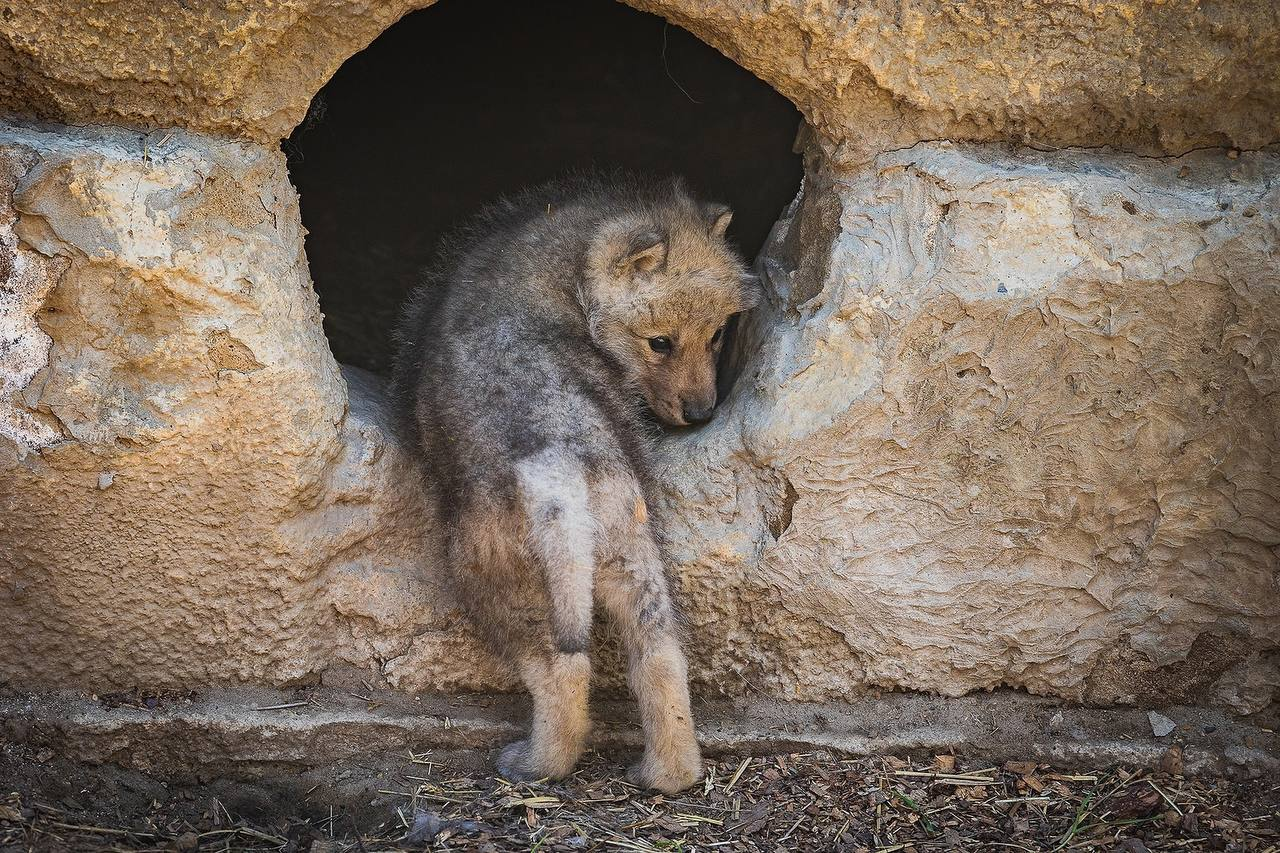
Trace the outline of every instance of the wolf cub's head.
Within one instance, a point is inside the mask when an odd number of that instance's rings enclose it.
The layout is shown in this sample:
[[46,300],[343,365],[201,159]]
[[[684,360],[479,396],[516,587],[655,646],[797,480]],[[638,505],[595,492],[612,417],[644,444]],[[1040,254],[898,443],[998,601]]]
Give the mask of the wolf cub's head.
[[724,237],[733,214],[727,206],[695,201],[676,183],[669,197],[605,219],[591,241],[582,298],[595,344],[612,356],[639,388],[651,409],[664,423],[679,426],[708,421],[717,402],[716,365],[729,317],[752,308],[759,299],[758,285]]

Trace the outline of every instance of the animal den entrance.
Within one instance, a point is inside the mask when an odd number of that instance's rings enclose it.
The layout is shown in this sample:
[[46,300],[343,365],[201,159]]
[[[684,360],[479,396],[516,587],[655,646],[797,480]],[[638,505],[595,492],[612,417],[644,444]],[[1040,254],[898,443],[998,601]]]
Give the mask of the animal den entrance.
[[332,349],[338,361],[385,375],[394,351],[390,335],[400,306],[443,233],[496,197],[576,169],[595,167],[683,174],[701,194],[731,204],[736,211],[731,234],[748,258],[753,258],[799,185],[802,163],[791,147],[801,118],[792,104],[759,79],[685,31],[658,18],[611,2],[503,2],[445,2],[409,15],[344,64],[314,100],[307,117],[285,143],[291,176],[300,193],[308,257]]

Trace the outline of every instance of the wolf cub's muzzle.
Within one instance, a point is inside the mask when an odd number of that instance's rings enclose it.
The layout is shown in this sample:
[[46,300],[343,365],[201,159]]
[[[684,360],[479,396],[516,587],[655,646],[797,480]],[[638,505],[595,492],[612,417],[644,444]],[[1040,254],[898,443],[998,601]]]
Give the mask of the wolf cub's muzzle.
[[690,425],[702,425],[711,419],[714,412],[716,401],[714,397],[709,400],[683,400],[681,412],[686,423]]

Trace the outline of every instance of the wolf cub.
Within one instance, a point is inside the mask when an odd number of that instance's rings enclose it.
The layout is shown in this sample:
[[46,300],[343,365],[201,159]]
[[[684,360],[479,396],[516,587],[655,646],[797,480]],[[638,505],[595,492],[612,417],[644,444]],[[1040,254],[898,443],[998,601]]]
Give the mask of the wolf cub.
[[628,775],[635,783],[671,793],[697,782],[704,774],[693,725],[679,624],[665,572],[661,518],[656,514],[644,406],[665,423],[680,426],[706,422],[716,403],[716,364],[728,318],[754,306],[758,287],[725,237],[731,210],[694,199],[678,180],[662,183],[586,178],[546,185],[495,205],[445,245],[440,262],[410,301],[400,328],[400,349],[392,385],[404,438],[419,450],[447,522],[447,558],[456,599],[488,646],[515,666],[534,699],[531,733],[503,750],[497,765],[507,779],[559,778],[573,771],[588,737],[589,635],[597,602],[620,630],[629,659],[629,683],[638,700],[645,734],[644,755]]

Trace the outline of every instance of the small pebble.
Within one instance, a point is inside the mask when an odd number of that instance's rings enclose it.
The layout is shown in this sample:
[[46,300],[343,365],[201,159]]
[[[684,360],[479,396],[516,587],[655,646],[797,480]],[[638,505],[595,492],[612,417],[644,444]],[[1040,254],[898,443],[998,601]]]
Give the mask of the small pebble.
[[439,816],[432,812],[419,811],[414,816],[412,827],[407,833],[403,840],[412,843],[429,843],[440,833],[442,826]]
[[1177,724],[1169,718],[1155,711],[1150,711],[1148,716],[1154,736],[1159,737],[1164,737],[1173,732]]

